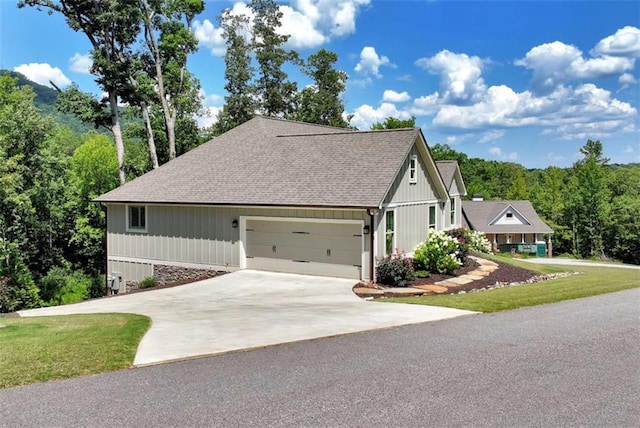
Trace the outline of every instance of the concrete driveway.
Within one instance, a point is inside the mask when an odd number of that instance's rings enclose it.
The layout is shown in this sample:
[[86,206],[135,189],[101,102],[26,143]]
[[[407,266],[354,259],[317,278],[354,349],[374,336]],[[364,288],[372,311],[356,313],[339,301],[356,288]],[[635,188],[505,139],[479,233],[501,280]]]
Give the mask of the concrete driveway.
[[36,309],[18,312],[22,317],[91,313],[135,313],[150,316],[152,325],[140,344],[133,364],[138,366],[297,341],[438,320],[473,314],[474,312],[438,307],[365,301],[354,295],[351,289],[356,282],[344,279],[244,270],[206,280],[176,287],[94,300],[71,305]]

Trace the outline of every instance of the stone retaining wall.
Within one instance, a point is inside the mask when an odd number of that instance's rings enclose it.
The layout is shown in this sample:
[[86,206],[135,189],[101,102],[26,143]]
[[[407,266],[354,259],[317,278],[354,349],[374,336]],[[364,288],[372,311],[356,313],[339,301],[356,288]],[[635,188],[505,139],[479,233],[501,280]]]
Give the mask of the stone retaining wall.
[[222,273],[212,269],[203,269],[189,268],[166,265],[154,265],[154,278],[158,285],[181,284],[202,280],[214,277]]

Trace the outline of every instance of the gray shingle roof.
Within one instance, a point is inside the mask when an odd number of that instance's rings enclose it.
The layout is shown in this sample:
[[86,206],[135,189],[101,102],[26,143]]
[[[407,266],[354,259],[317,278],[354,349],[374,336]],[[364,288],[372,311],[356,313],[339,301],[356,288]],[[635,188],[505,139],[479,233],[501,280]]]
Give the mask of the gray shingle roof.
[[242,205],[341,207],[376,207],[380,205],[409,151],[421,132],[418,128],[376,131],[356,131],[262,117],[258,116],[247,122],[144,175],[96,199],[100,202],[162,203]]
[[[547,224],[542,221],[529,201],[523,200],[509,200],[505,201],[463,201],[462,206],[464,217],[469,228],[487,233],[553,233],[553,231]],[[510,205],[526,218],[532,224],[528,225],[489,225],[495,218]]]
[[436,164],[439,172],[448,190],[450,190],[452,182],[453,182],[455,173],[458,166],[456,161],[437,161]]

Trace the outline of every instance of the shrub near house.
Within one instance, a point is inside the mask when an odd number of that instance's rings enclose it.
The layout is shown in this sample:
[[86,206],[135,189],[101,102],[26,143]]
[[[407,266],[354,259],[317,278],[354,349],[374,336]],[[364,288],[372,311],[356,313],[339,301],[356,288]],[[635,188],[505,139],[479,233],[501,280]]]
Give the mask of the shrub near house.
[[428,272],[451,275],[460,267],[465,264],[469,252],[486,253],[491,253],[491,245],[484,233],[470,230],[465,228],[459,228],[446,231],[430,230],[426,241],[421,243],[415,248],[413,259],[406,257],[402,254],[393,254],[380,260],[376,269],[377,281],[382,284],[400,287],[406,286],[418,276],[425,277]]

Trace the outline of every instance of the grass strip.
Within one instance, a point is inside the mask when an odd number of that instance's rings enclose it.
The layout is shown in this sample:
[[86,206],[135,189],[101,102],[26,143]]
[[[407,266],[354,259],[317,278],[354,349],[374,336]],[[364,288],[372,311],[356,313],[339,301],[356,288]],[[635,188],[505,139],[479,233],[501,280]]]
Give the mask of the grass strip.
[[[380,299],[384,302],[393,302],[448,307],[488,313],[556,302],[613,292],[640,287],[639,271],[632,269],[597,267],[580,267],[570,268],[579,274],[532,284],[522,285],[471,293],[413,297]],[[566,267],[533,265],[522,262],[512,261],[517,265],[546,273],[551,273],[548,268],[556,269],[554,272],[567,271]],[[509,262],[499,257],[498,261]]]
[[151,324],[151,320],[146,316],[131,314],[93,314],[24,318],[0,318],[0,388],[15,386],[117,370],[130,367],[133,362],[139,342]]

